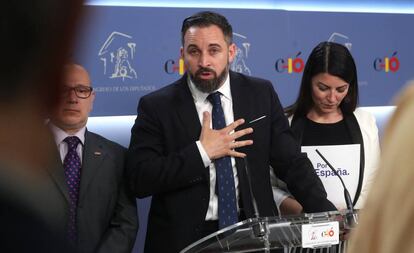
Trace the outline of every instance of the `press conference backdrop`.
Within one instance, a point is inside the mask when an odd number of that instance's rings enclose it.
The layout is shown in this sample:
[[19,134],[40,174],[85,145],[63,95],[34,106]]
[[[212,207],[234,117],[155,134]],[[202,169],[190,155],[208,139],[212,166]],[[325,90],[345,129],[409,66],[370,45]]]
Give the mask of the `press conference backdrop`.
[[[358,72],[361,106],[370,106],[374,111],[377,106],[390,105],[392,98],[407,80],[414,77],[414,66],[411,62],[414,57],[414,50],[410,49],[414,42],[414,36],[410,31],[414,20],[414,16],[409,14],[343,13],[339,12],[311,12],[272,10],[234,9],[210,9],[224,14],[233,25],[235,42],[238,47],[238,54],[231,67],[235,71],[271,80],[284,106],[293,102],[297,95],[305,61],[313,47],[321,41],[329,40],[344,44],[350,49],[356,61]],[[88,127],[126,146],[129,138],[129,130],[134,117],[94,117],[108,116],[135,115],[137,104],[141,96],[158,89],[178,79],[185,71],[179,56],[181,23],[184,18],[202,9],[186,8],[87,6],[87,16],[84,20],[80,36],[74,53],[73,60],[85,66],[90,73],[93,86],[97,94],[92,115],[96,120],[91,120]],[[146,228],[146,215],[148,211],[150,199],[139,200],[140,222],[140,229],[134,252],[142,252]]]
[[[215,9],[227,17],[233,26],[235,42],[238,47],[238,54],[231,68],[237,71],[271,80],[284,106],[293,102],[297,94],[304,64],[312,48],[321,41],[329,40],[345,44],[351,51],[356,61],[359,76],[360,106],[374,106],[389,105],[392,97],[406,81],[414,76],[414,51],[411,47],[414,43],[414,35],[411,31],[411,26],[414,22],[414,14],[340,13],[324,12],[302,12],[277,10]],[[137,103],[140,97],[164,86],[179,78],[183,70],[179,56],[181,23],[184,18],[202,9],[185,8],[117,7],[87,6],[89,17],[85,21],[74,55],[74,60],[82,64],[89,70],[97,96],[92,114],[98,116],[135,114]]]

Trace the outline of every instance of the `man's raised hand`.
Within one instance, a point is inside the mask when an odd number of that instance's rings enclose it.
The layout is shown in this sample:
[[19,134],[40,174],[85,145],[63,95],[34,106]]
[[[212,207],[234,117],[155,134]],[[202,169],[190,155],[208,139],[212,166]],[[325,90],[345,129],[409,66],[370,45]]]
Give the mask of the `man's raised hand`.
[[252,140],[237,141],[237,139],[253,132],[253,128],[247,128],[237,131],[233,131],[240,125],[244,124],[244,119],[239,119],[230,124],[224,128],[219,130],[215,130],[210,128],[211,116],[209,112],[203,112],[202,128],[200,136],[200,141],[203,147],[211,160],[217,159],[226,156],[240,157],[242,158],[246,156],[246,154],[239,152],[235,151],[234,149],[254,144]]

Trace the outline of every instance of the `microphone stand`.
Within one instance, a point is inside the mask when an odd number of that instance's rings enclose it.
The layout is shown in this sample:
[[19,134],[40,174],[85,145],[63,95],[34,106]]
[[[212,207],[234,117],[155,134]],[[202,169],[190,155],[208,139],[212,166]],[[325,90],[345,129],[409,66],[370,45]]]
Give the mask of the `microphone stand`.
[[256,217],[258,221],[259,222],[252,226],[253,232],[255,237],[260,238],[258,239],[263,240],[265,249],[264,250],[265,253],[270,253],[270,252],[269,229],[266,222],[262,221],[259,221],[260,216],[256,200],[253,193],[252,188],[250,168],[249,169],[247,158],[245,157],[244,156],[245,170],[247,177],[249,191],[252,202],[254,213],[255,219]]
[[353,225],[354,224],[358,224],[358,220],[355,214],[352,202],[352,200],[348,191],[342,178],[339,174],[334,168],[320,152],[318,149],[315,149],[316,152],[323,160],[333,172],[340,180],[344,190],[344,196],[346,204],[348,209],[351,213],[351,218],[350,218],[348,213],[346,216],[348,220],[349,224]]

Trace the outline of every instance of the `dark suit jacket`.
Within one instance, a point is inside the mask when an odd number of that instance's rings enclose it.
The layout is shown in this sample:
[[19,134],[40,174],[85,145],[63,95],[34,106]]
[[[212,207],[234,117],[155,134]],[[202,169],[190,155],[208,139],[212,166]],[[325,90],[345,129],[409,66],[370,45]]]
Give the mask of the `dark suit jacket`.
[[[192,96],[187,84],[187,74],[179,80],[168,86],[141,98],[138,108],[138,115],[132,130],[131,141],[127,157],[127,173],[133,189],[138,197],[153,196],[149,217],[145,252],[177,252],[200,238],[200,225],[204,223],[209,201],[209,171],[204,165],[196,145],[201,131],[201,126]],[[266,117],[249,125],[245,124],[241,128],[252,126],[255,132],[245,138],[253,139],[255,145],[239,149],[245,152],[250,166],[253,192],[256,199],[261,216],[274,216],[278,213],[273,199],[269,176],[269,165],[272,165],[279,177],[284,179],[294,196],[303,204],[305,211],[312,212],[336,209],[328,200],[322,184],[315,173],[309,160],[300,153],[300,148],[293,136],[277,96],[271,83],[265,80],[254,78],[231,72],[230,81],[233,104],[234,119],[243,118],[249,122],[262,116]],[[238,173],[241,204],[247,217],[253,217],[253,212],[243,160],[235,159]]]
[[[94,133],[86,131],[82,162],[80,190],[77,211],[78,241],[79,252],[131,252],[135,241],[138,223],[136,204],[135,197],[130,194],[126,189],[126,185],[124,182],[124,166],[125,148]],[[49,193],[60,200],[55,208],[59,208],[61,215],[57,220],[58,224],[53,224],[57,227],[60,226],[64,232],[68,217],[68,191],[61,159],[56,151],[54,166],[49,169],[50,174],[53,180],[52,189]]]

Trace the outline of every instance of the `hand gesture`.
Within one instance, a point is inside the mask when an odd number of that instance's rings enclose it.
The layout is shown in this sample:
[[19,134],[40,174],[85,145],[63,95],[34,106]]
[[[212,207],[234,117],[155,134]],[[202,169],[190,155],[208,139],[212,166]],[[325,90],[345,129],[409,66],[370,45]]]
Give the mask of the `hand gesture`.
[[230,124],[224,128],[219,130],[215,130],[210,128],[211,116],[209,112],[204,112],[203,115],[202,128],[200,137],[200,141],[209,157],[212,160],[220,158],[226,156],[241,157],[242,158],[246,156],[246,154],[239,152],[235,151],[234,149],[254,144],[252,140],[237,141],[237,139],[253,132],[253,128],[248,128],[237,131],[234,131],[237,127],[241,125],[245,122],[244,119],[239,119]]

